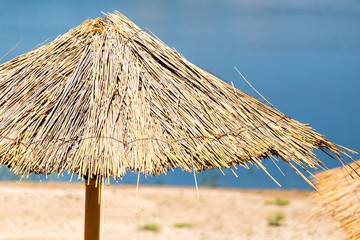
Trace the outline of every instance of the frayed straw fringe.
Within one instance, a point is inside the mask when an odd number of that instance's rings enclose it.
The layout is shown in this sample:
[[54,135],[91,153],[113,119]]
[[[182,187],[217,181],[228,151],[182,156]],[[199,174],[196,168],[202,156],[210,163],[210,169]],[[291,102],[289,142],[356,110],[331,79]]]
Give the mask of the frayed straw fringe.
[[321,216],[327,216],[337,221],[338,221],[340,227],[342,227],[345,231],[348,239],[360,239],[360,177],[357,173],[360,169],[360,160],[344,167],[343,167],[316,174],[316,179],[314,182],[320,192],[313,195],[313,201],[316,207],[313,211],[312,215]]
[[23,175],[27,173],[46,174],[68,171],[89,178],[120,178],[128,171],[138,171],[143,174],[157,175],[176,167],[189,172],[213,168],[226,169],[248,163],[261,166],[260,159],[274,156],[283,160],[299,173],[295,166],[305,169],[323,167],[323,163],[311,151],[318,148],[328,151],[341,160],[340,154],[352,151],[334,144],[308,126],[286,116],[189,62],[180,54],[139,28],[120,13],[116,12],[97,19],[87,21],[51,42],[0,65],[0,164],[6,165],[16,174]]

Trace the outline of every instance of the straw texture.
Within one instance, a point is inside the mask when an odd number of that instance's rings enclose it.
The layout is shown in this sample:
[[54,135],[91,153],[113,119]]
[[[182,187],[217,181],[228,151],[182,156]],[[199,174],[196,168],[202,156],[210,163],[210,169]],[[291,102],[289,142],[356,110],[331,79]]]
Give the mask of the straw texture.
[[360,176],[355,171],[360,172],[360,160],[357,161],[351,164],[347,167],[338,168],[317,174],[315,182],[319,192],[314,194],[313,199],[316,206],[313,212],[314,215],[328,216],[339,222],[339,225],[345,230],[348,239],[360,239]]
[[311,150],[319,148],[337,157],[344,152],[343,148],[329,141],[323,136],[313,131],[310,126],[294,120],[239,90],[189,62],[181,55],[156,38],[143,31],[121,14],[117,12],[92,20],[88,20],[53,41],[5,63],[0,66],[0,164],[6,165],[16,174],[37,173],[47,174],[66,171],[77,174],[81,177],[120,178],[129,170],[152,175],[164,173],[174,167],[187,171],[199,171],[208,168],[229,168],[248,163],[261,166],[260,159],[277,156],[295,169],[295,166],[315,168],[323,166]]

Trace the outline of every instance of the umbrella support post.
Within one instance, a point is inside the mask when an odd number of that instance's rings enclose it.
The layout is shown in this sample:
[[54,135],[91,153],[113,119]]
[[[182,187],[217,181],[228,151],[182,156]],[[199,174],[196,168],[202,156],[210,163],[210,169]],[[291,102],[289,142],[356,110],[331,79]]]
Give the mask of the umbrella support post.
[[101,180],[99,180],[96,187],[96,181],[92,179],[85,181],[86,188],[85,201],[85,217],[84,240],[100,240],[100,224],[101,190]]

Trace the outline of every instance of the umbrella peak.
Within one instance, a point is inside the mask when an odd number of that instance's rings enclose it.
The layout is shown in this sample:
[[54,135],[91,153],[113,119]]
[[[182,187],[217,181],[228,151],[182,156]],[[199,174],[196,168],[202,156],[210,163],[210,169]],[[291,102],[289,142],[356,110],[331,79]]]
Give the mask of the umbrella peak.
[[97,34],[102,34],[106,25],[103,18],[97,18],[95,19],[89,19],[85,21],[83,21],[85,22],[78,27],[79,28],[80,28],[85,32]]
[[105,17],[100,17],[93,19],[88,19],[78,26],[70,30],[68,33],[73,34],[78,34],[80,33],[91,36],[98,35],[107,34],[112,31],[115,31],[124,37],[130,38],[132,34],[142,31],[140,28],[123,15],[117,11],[113,13],[103,13]]

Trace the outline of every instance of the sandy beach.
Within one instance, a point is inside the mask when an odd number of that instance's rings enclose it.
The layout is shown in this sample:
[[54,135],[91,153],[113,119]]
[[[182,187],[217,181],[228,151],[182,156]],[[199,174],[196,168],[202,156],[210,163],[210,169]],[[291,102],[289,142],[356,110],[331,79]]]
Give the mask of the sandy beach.
[[[337,228],[336,223],[324,218],[313,218],[305,223],[311,212],[312,207],[309,196],[312,192],[306,191],[222,189],[210,188],[199,188],[199,199],[195,188],[183,187],[149,186],[140,186],[138,194],[138,214],[136,214],[136,186],[112,186],[104,186],[103,197],[102,239],[112,240],[133,239],[192,239],[196,240],[207,239],[273,239],[280,240],[297,239],[338,240],[345,239],[345,234]],[[0,198],[1,207],[0,218],[0,240],[11,239],[15,240],[36,239],[42,240],[49,239],[83,239],[84,193],[84,183],[63,183],[53,182],[39,183],[23,182],[19,183],[11,182],[0,182],[1,193]],[[268,218],[272,214],[280,212],[285,218],[279,222],[280,226],[270,226]],[[289,203],[285,205],[279,205],[274,202],[277,197]]]

